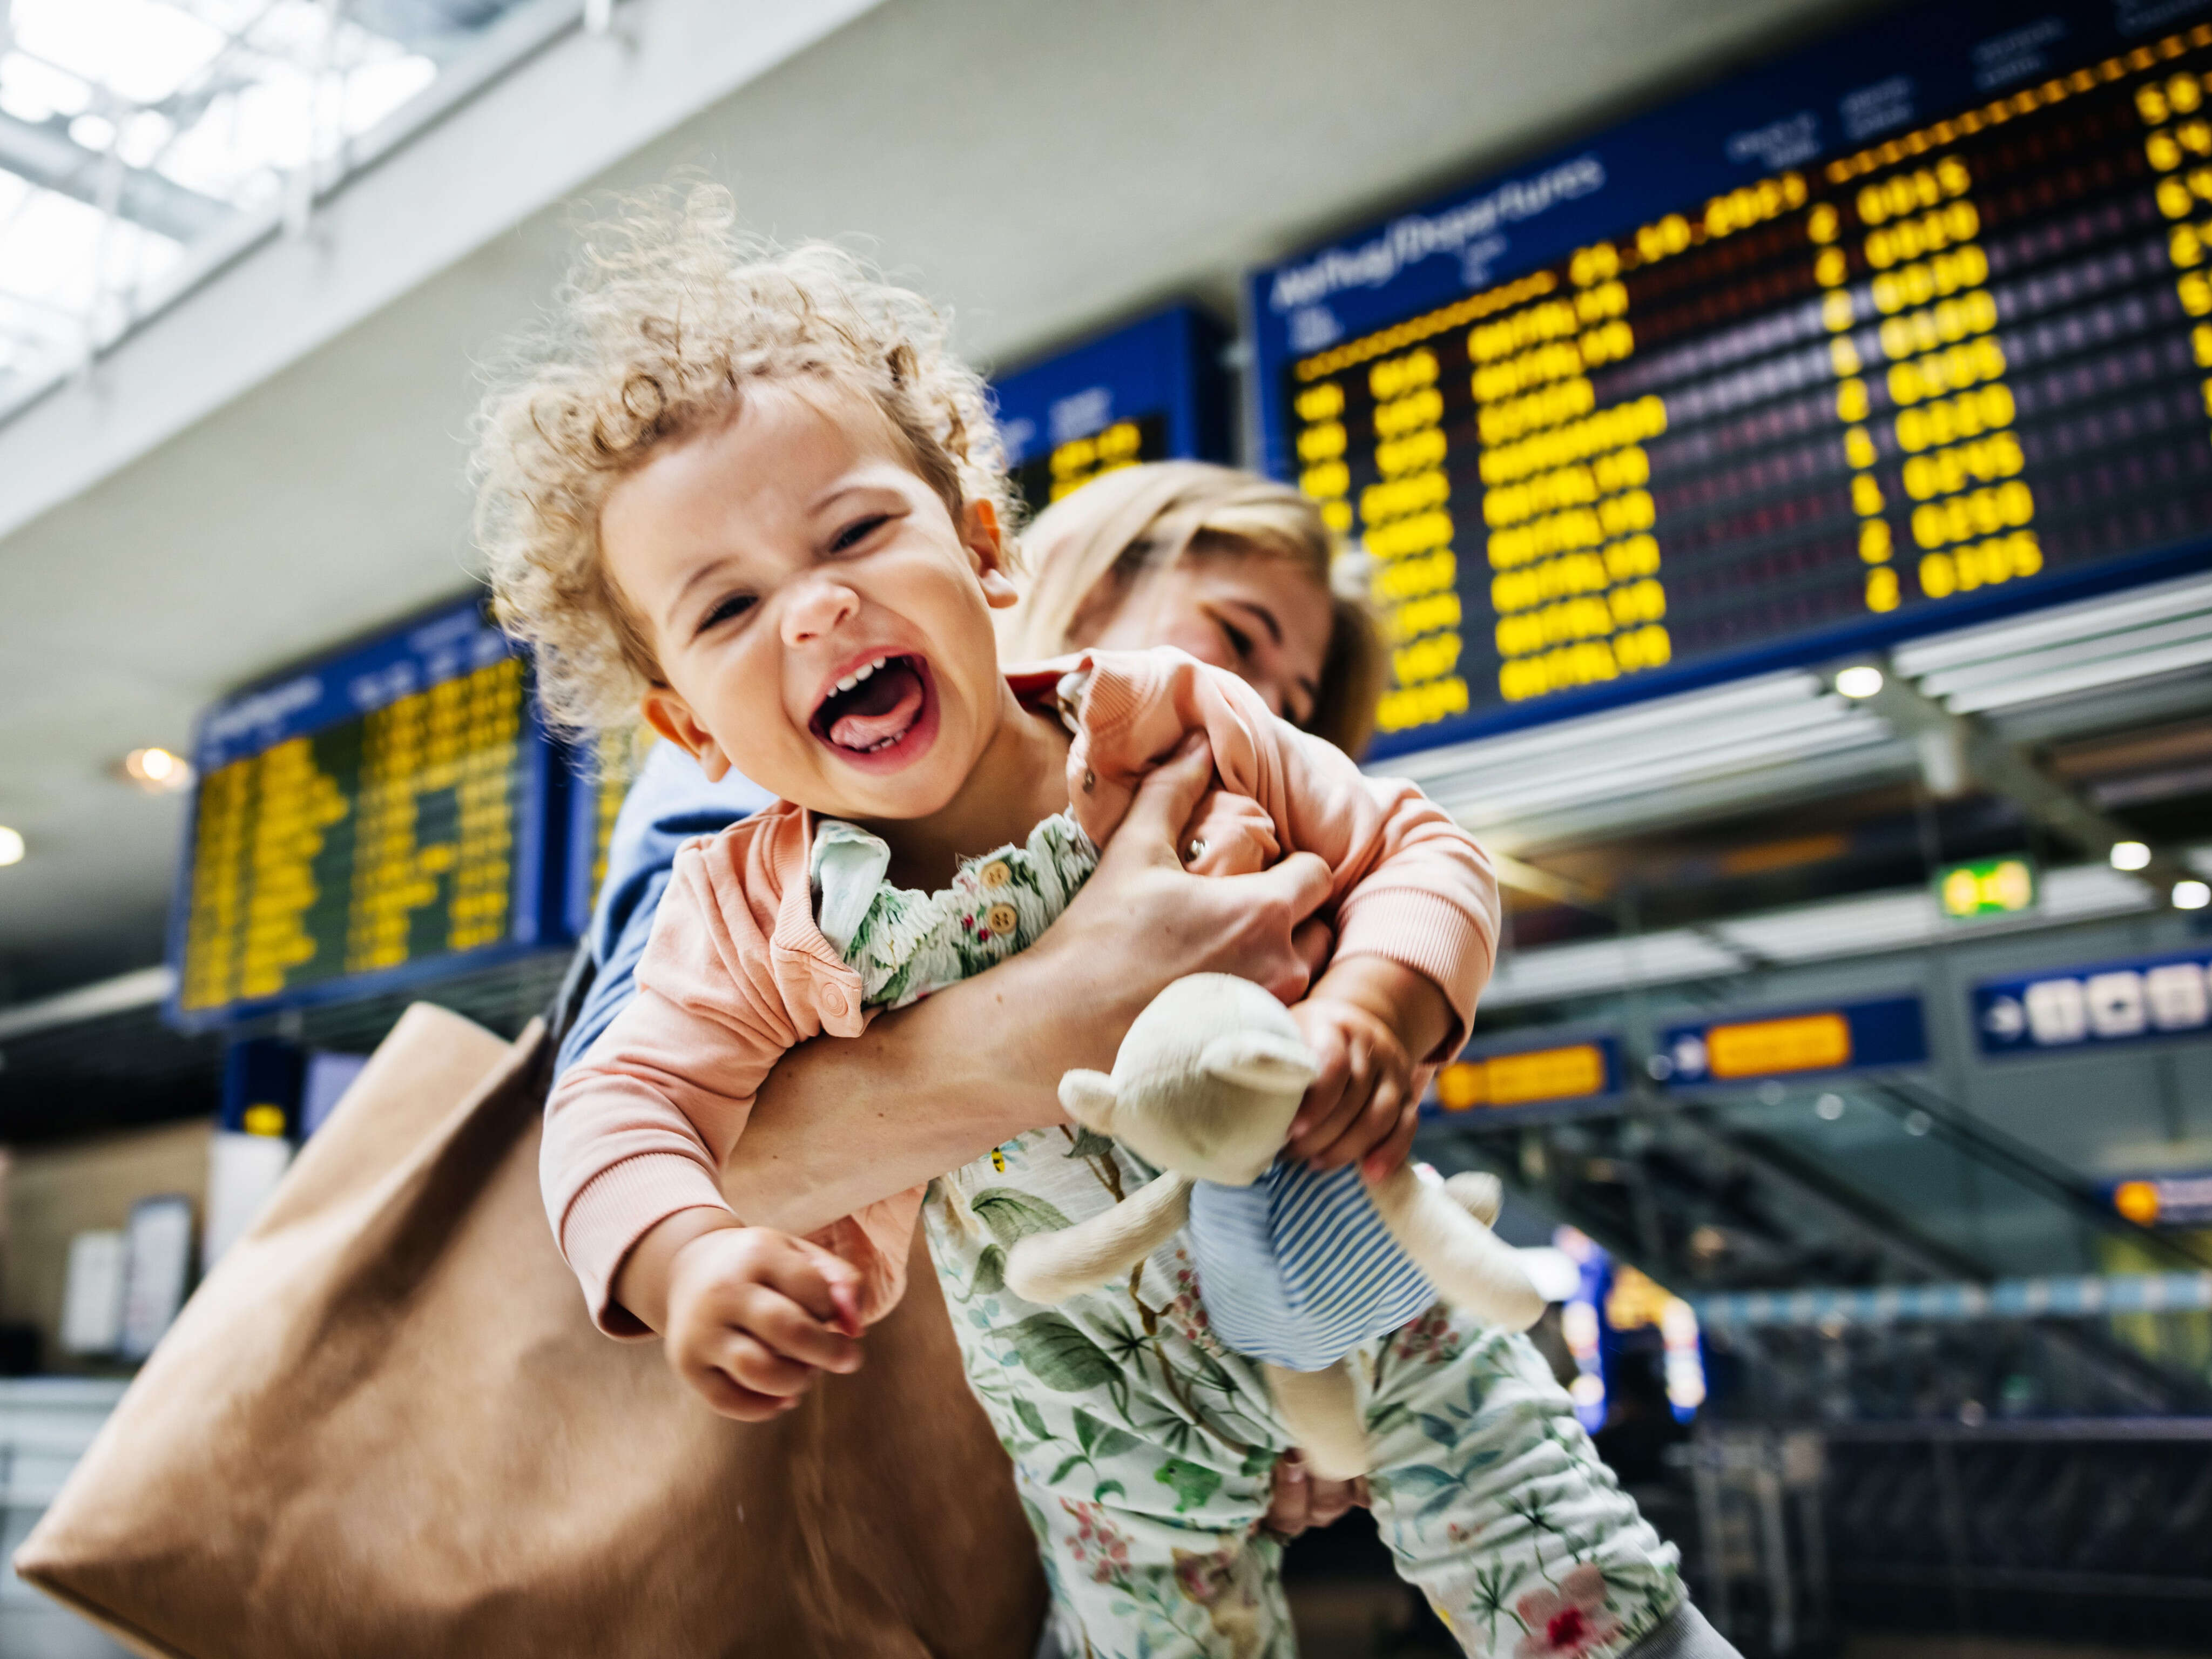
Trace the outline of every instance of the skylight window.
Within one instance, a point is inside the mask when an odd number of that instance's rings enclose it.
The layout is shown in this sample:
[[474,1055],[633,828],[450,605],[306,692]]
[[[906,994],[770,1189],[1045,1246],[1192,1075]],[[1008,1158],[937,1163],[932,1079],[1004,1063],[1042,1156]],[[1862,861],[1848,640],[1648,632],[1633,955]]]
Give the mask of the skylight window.
[[453,60],[472,51],[507,13],[560,0],[0,0],[0,418],[76,368],[210,270],[268,232],[349,170],[357,140],[404,114]]

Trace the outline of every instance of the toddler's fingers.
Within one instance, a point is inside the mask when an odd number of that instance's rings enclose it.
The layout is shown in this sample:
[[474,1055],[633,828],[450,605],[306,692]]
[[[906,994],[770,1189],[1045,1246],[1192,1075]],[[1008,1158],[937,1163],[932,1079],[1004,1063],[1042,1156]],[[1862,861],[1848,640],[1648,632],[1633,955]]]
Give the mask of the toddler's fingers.
[[781,1396],[761,1394],[744,1387],[710,1364],[678,1364],[678,1373],[716,1413],[744,1423],[766,1421],[798,1403],[799,1395]]
[[1317,1116],[1300,1139],[1300,1155],[1316,1170],[1326,1170],[1347,1160],[1334,1153],[1341,1140],[1366,1106],[1371,1085],[1354,1067],[1341,1073],[1341,1086],[1325,1113]]
[[1361,1137],[1360,1127],[1370,1108],[1376,1083],[1376,1072],[1368,1042],[1356,1033],[1346,1040],[1345,1054],[1346,1085],[1334,1109],[1307,1138],[1315,1149],[1308,1159],[1313,1169],[1324,1170],[1346,1165],[1369,1149],[1369,1142]]
[[1370,1182],[1380,1182],[1401,1166],[1409,1158],[1419,1122],[1419,1101],[1411,1099],[1402,1103],[1399,1125],[1382,1146],[1370,1153],[1361,1164],[1362,1177]]
[[714,1367],[742,1387],[759,1395],[779,1397],[796,1396],[811,1387],[821,1373],[817,1367],[781,1355],[748,1332],[727,1332],[717,1346]]
[[1346,1108],[1345,1093],[1352,1078],[1341,1047],[1331,1038],[1313,1042],[1320,1070],[1301,1100],[1285,1139],[1285,1154],[1295,1160],[1304,1160],[1334,1139],[1334,1120]]
[[845,1374],[859,1370],[863,1360],[860,1340],[814,1316],[801,1306],[774,1291],[757,1285],[750,1286],[736,1307],[733,1325],[772,1352],[806,1366]]
[[782,1294],[817,1319],[835,1325],[850,1335],[858,1335],[860,1326],[857,1312],[860,1277],[857,1270],[838,1255],[809,1241],[786,1236],[763,1255],[755,1281]]
[[1399,1126],[1403,1099],[1402,1087],[1396,1078],[1387,1074],[1376,1078],[1358,1113],[1348,1121],[1338,1141],[1324,1153],[1332,1167],[1363,1161],[1385,1142]]

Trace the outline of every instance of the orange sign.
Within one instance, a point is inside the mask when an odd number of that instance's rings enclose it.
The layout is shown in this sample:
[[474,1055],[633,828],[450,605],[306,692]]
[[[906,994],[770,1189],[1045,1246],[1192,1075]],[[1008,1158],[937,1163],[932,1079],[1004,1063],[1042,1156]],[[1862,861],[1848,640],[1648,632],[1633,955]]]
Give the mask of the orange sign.
[[1437,1079],[1437,1099],[1446,1111],[1458,1112],[1480,1106],[1504,1107],[1578,1098],[1603,1093],[1607,1084],[1604,1053],[1595,1042],[1570,1046],[1466,1060],[1444,1067]]
[[1710,1076],[1721,1080],[1763,1077],[1788,1073],[1832,1069],[1851,1064],[1850,1025],[1841,1012],[1824,1012],[1711,1027],[1707,1035]]

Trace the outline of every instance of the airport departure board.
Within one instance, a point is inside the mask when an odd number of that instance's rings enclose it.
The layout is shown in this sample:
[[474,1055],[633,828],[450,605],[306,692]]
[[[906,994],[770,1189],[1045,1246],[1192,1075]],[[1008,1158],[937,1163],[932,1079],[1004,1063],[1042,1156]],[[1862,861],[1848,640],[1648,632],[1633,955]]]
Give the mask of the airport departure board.
[[1163,459],[1230,459],[1224,376],[1219,359],[1225,337],[1217,324],[1194,307],[1177,305],[994,380],[994,390],[1017,491],[1033,514],[1107,471]]
[[547,832],[564,780],[534,712],[526,663],[473,600],[421,620],[384,640],[224,702],[202,720],[195,759],[199,775],[173,932],[176,1019],[190,1026],[374,988],[540,941],[546,922]]
[[2212,29],[2203,3],[2122,0],[2115,5],[1944,4],[1901,8],[1866,27],[1604,134],[1490,185],[1255,276],[1252,295],[1263,441],[1271,470],[1298,481],[1339,529],[1363,538],[1395,654],[1377,753],[1400,751],[1775,665],[1814,660],[2203,562],[2212,509]]

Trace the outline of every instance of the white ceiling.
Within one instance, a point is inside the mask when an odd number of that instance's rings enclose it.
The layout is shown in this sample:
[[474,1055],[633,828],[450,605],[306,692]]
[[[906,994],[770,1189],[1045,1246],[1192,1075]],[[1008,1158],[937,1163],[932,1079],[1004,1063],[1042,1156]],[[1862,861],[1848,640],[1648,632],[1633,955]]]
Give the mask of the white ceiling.
[[[611,167],[600,184],[635,185],[690,162],[732,181],[754,224],[780,235],[866,234],[881,260],[952,306],[965,348],[988,362],[1029,353],[1179,290],[1231,301],[1237,273],[1310,239],[1655,96],[1836,14],[1837,5],[1798,0],[1401,0],[1354,7],[1304,0],[1134,0],[1107,9],[1041,5],[1019,0],[890,0]],[[107,774],[123,751],[149,742],[185,749],[196,711],[240,683],[464,587],[473,570],[461,473],[472,364],[550,291],[564,253],[563,210],[548,209],[501,234],[0,542],[0,817],[25,833],[32,855],[0,875],[0,1003],[155,959],[182,822],[180,801],[137,795]],[[455,146],[441,165],[466,170],[482,138],[449,124],[417,142]],[[191,305],[147,331],[192,327]],[[651,0],[617,13],[649,27]]]

